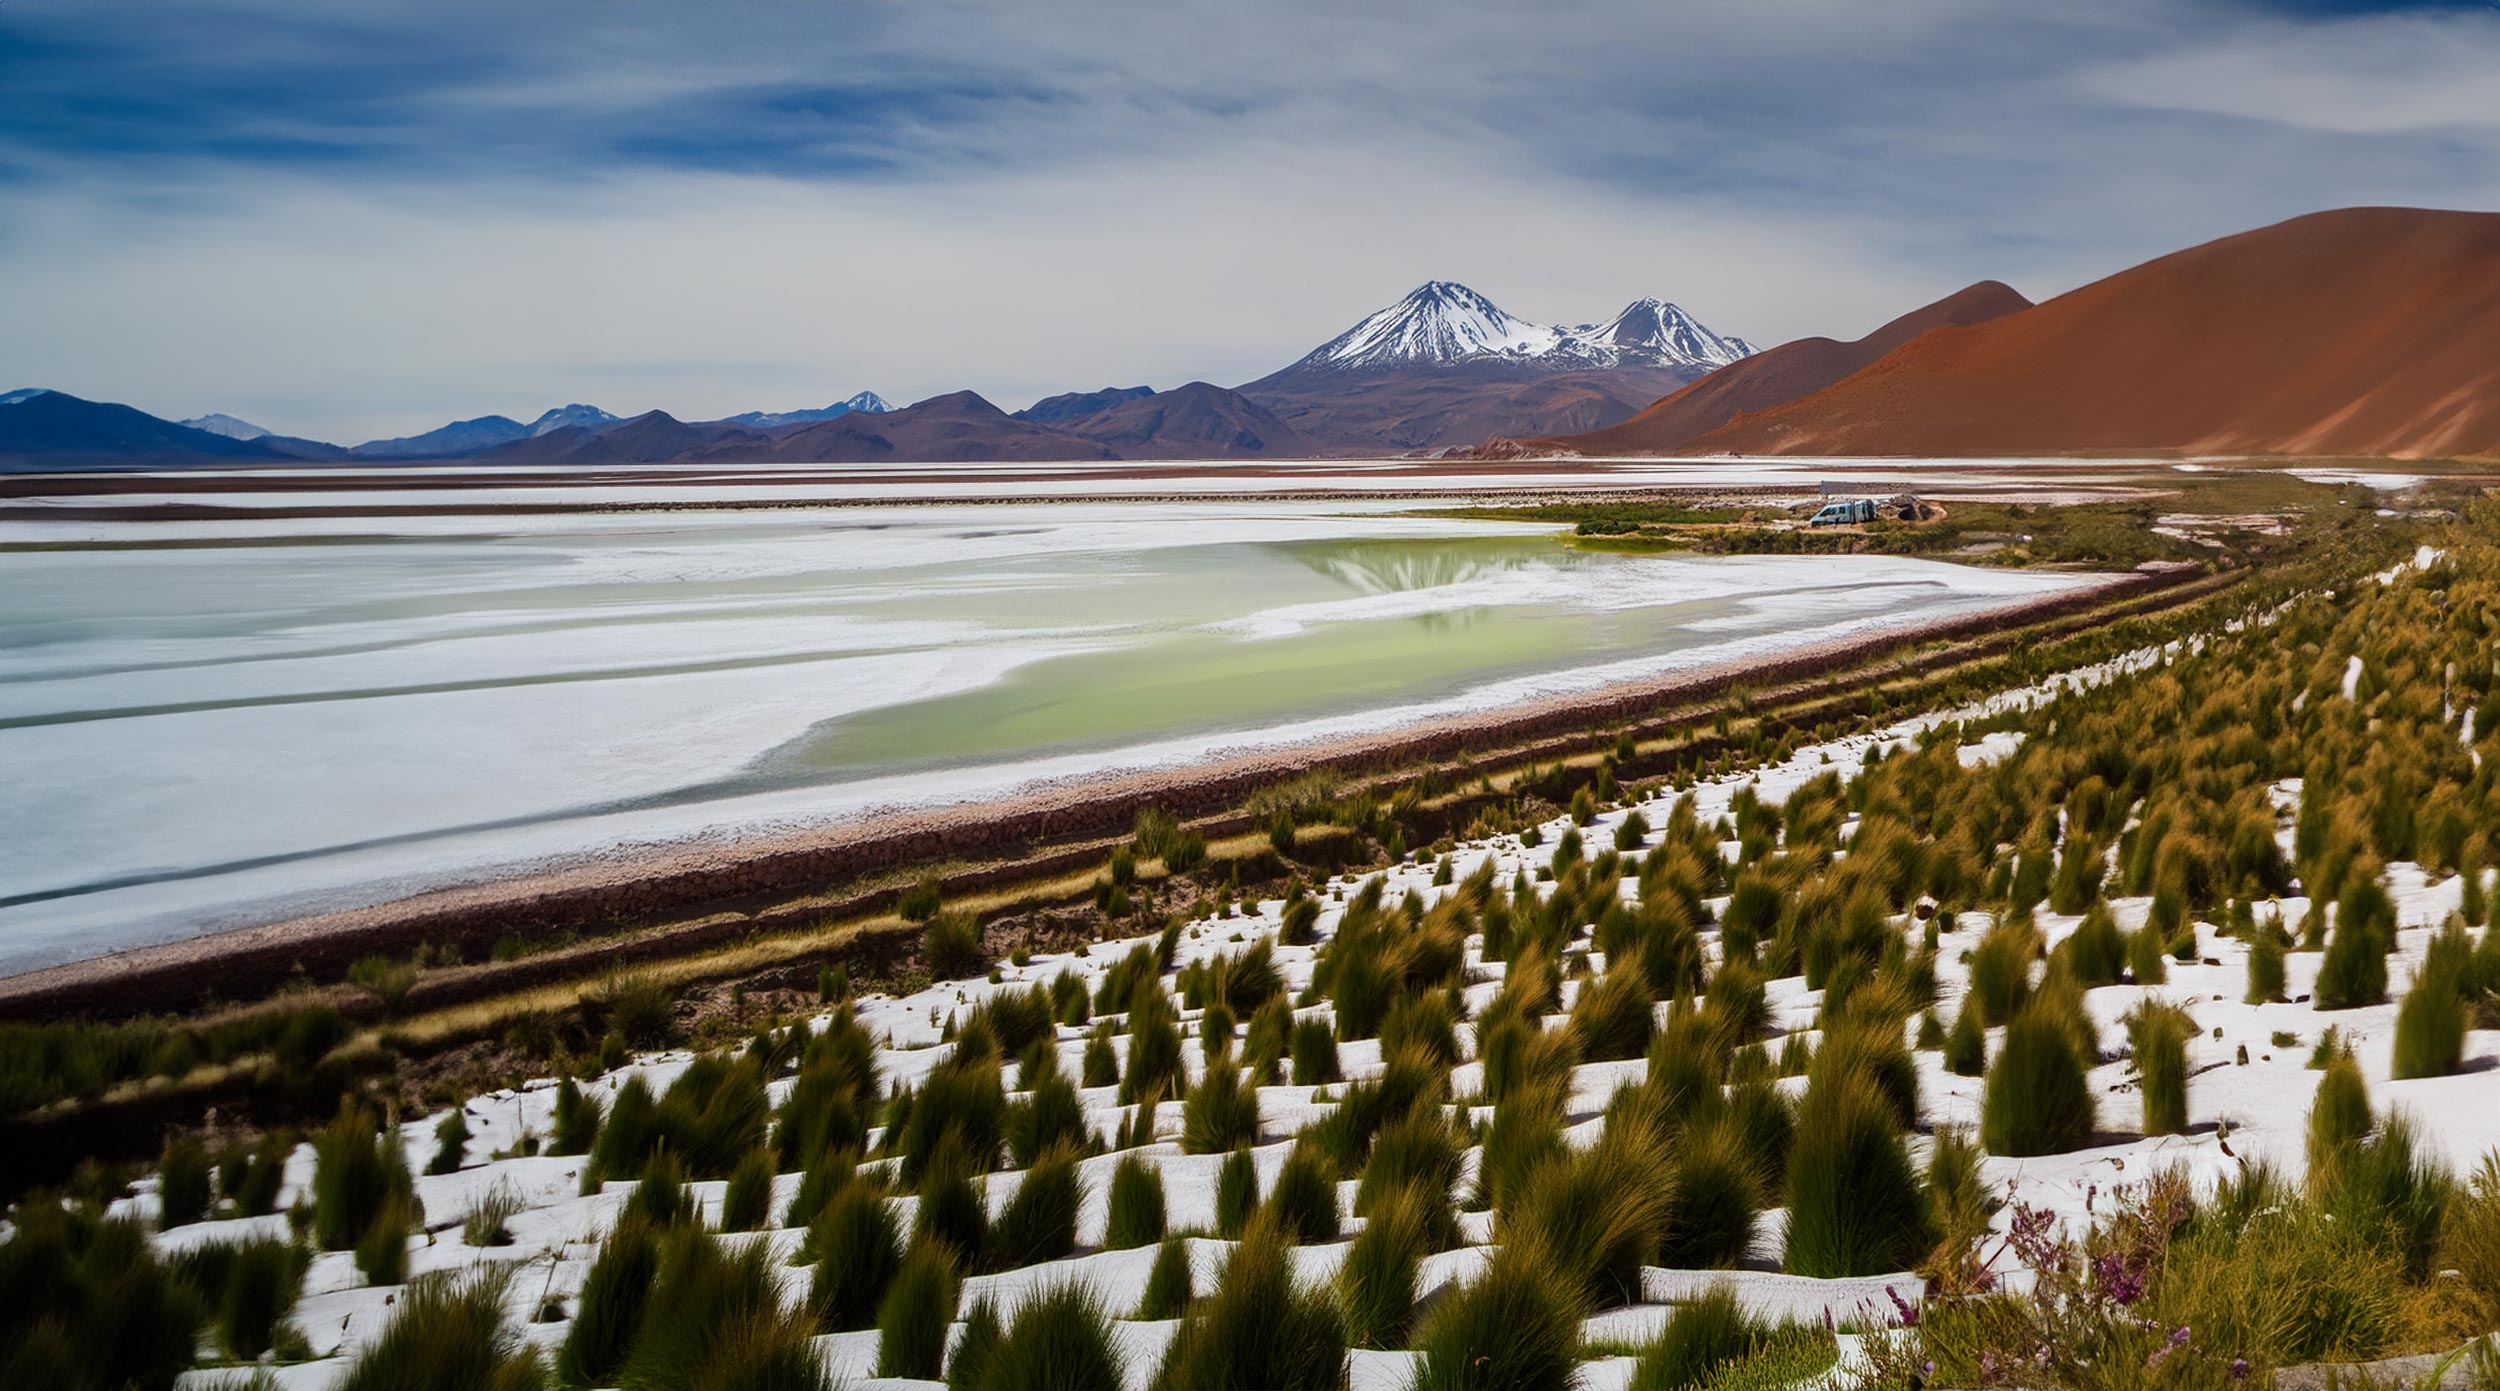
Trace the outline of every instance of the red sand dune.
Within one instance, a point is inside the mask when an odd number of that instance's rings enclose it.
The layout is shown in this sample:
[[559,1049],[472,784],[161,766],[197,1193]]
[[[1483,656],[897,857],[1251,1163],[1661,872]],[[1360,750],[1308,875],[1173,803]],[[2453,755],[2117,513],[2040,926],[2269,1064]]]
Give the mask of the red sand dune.
[[1734,420],[1690,442],[1696,452],[1966,456],[1983,454],[2171,452],[2418,457],[2500,455],[2500,214],[2362,207],[2316,214],[2186,249],[2000,319],[1927,333],[1823,391]]
[[1756,412],[1793,401],[1836,383],[1924,333],[1938,327],[1982,322],[2032,307],[2030,301],[2000,281],[1982,281],[1889,322],[1860,339],[1844,342],[1820,336],[1791,341],[1713,371],[1609,429],[1542,442],[1584,454],[1672,453],[1746,412]]

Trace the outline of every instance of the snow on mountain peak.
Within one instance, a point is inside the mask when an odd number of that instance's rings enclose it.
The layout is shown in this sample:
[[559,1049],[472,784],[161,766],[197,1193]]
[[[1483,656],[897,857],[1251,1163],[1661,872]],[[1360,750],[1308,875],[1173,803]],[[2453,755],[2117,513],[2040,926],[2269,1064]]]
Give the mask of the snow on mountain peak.
[[529,437],[538,437],[562,428],[579,426],[595,430],[619,422],[620,418],[601,409],[584,404],[574,403],[560,408],[548,410],[529,426]]
[[221,412],[178,421],[185,427],[241,441],[248,441],[268,437],[272,432],[262,427]]
[[872,391],[861,391],[840,404],[848,411],[871,413],[889,413],[895,408],[885,398]]
[[1295,365],[1304,369],[1369,370],[1488,361],[1543,363],[1556,369],[1664,366],[1715,368],[1751,354],[1751,344],[1711,331],[1673,303],[1653,298],[1637,299],[1608,322],[1566,328],[1540,324],[1511,315],[1471,288],[1451,281],[1432,280],[1366,318]]

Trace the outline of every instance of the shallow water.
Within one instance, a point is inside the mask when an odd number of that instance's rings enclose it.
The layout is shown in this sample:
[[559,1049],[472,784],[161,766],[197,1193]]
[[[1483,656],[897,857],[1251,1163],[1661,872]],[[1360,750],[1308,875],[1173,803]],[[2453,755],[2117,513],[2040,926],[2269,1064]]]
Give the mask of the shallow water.
[[0,971],[390,894],[626,843],[799,825],[887,807],[1001,795],[1031,782],[1366,730],[1994,604],[2075,582],[1904,560],[1584,555],[1539,528],[1418,518],[1381,504],[1140,503],[438,518],[362,538],[284,521],[91,526],[53,538],[19,525],[0,552],[0,773],[12,824],[0,843]]

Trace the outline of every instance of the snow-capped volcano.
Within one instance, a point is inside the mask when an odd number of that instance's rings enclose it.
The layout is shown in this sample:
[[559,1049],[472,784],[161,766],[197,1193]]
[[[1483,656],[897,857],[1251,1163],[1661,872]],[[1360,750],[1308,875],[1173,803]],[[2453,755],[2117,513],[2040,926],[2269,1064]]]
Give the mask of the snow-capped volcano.
[[1752,353],[1751,344],[1709,330],[1676,305],[1652,298],[1637,300],[1608,321],[1566,328],[1535,323],[1505,312],[1482,295],[1456,282],[1430,281],[1325,344],[1286,370],[1355,372],[1487,362],[1545,366],[1557,371],[1625,367],[1717,368]]
[[267,429],[224,413],[213,413],[183,420],[178,422],[185,427],[241,441],[248,441],[268,437],[272,432]]
[[1654,298],[1637,299],[1606,323],[1580,325],[1567,331],[1571,337],[1595,350],[1615,354],[1616,363],[1679,364],[1709,367],[1724,366],[1758,351],[1744,339],[1714,333],[1674,303]]
[[528,426],[528,437],[538,437],[559,429],[578,426],[596,431],[621,422],[621,418],[599,408],[579,403],[548,410]]

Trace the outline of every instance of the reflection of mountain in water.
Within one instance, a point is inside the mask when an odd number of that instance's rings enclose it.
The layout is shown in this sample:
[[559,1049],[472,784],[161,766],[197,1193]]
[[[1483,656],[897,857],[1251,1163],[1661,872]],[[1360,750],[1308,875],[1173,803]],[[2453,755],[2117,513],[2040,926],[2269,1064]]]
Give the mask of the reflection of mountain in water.
[[1554,567],[1577,558],[1541,539],[1504,539],[1497,540],[1333,541],[1297,544],[1284,547],[1305,565],[1361,594],[1407,592],[1464,583],[1493,574],[1537,566]]

